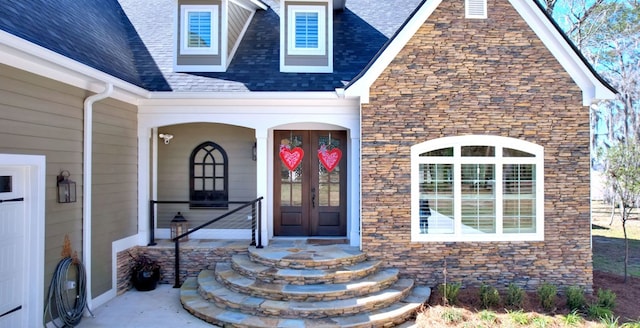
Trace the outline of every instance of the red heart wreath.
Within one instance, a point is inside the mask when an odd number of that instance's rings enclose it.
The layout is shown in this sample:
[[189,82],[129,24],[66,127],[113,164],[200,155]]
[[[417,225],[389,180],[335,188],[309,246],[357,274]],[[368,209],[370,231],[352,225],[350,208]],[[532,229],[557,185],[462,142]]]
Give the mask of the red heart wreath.
[[327,169],[328,173],[329,172],[333,171],[338,164],[341,159],[342,153],[340,149],[336,148],[329,150],[326,149],[326,146],[322,145],[318,152],[318,157],[323,166]]
[[279,155],[282,161],[285,165],[290,171],[294,171],[298,166],[301,162],[304,156],[304,152],[302,148],[298,147],[293,148],[292,150],[285,146],[280,148]]

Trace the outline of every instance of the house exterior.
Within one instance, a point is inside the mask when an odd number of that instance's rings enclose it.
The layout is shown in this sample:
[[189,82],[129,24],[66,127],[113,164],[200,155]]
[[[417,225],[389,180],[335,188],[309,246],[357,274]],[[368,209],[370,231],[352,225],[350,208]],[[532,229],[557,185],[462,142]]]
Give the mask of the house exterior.
[[[127,0],[55,2],[33,0],[3,3],[0,17],[0,200],[24,198],[22,202],[0,202],[0,218],[21,217],[0,240],[9,240],[1,259],[18,270],[2,273],[3,284],[15,286],[11,296],[3,296],[1,312],[12,310],[14,301],[23,302],[22,310],[2,320],[17,326],[40,326],[44,296],[67,235],[87,268],[89,305],[95,307],[117,295],[117,253],[147,244],[152,233],[158,238],[169,238],[169,222],[179,210],[195,226],[234,207],[233,203],[261,198],[263,244],[282,237],[339,237],[427,286],[440,283],[445,265],[450,279],[473,285],[486,282],[501,286],[513,282],[531,290],[545,280],[560,285],[592,286],[589,202],[589,105],[596,100],[613,98],[615,90],[602,80],[534,0],[385,1],[374,6],[363,0],[162,0],[150,2]],[[249,239],[252,233],[246,218],[200,231],[191,238]],[[58,203],[56,180],[63,170],[77,183],[78,202]],[[153,231],[149,224],[151,200],[178,200],[190,203],[157,206]]]

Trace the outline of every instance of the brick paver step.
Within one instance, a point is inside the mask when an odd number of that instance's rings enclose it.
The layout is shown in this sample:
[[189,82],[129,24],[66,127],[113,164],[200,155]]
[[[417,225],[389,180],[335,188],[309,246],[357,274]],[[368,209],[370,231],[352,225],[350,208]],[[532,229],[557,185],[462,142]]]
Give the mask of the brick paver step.
[[409,296],[389,306],[375,310],[358,314],[314,319],[304,318],[284,318],[275,316],[269,317],[253,315],[239,312],[233,309],[222,309],[202,297],[198,290],[198,279],[191,277],[181,287],[180,296],[183,307],[196,316],[208,322],[225,327],[245,327],[252,328],[275,327],[290,327],[309,328],[324,327],[328,328],[347,327],[357,328],[366,327],[388,327],[394,324],[401,324],[411,317],[415,312],[429,297],[431,290],[427,287],[414,287]]
[[343,299],[360,296],[376,292],[387,288],[398,280],[398,269],[387,269],[376,272],[364,278],[353,280],[343,283],[311,284],[301,285],[297,285],[280,282],[276,283],[268,283],[253,277],[248,277],[234,270],[230,263],[218,263],[215,268],[215,273],[218,281],[230,289],[242,293],[273,300],[324,301]]
[[220,308],[233,309],[248,314],[264,316],[275,316],[283,318],[318,318],[350,315],[362,312],[369,312],[386,307],[405,298],[411,291],[413,287],[413,279],[400,279],[393,283],[389,288],[366,295],[339,300],[323,301],[277,301],[240,293],[229,289],[215,280],[215,273],[211,270],[203,270],[197,278],[198,288],[203,298],[210,300]]
[[342,283],[363,278],[377,271],[381,263],[379,260],[367,260],[353,264],[337,267],[330,269],[306,268],[299,269],[283,268],[279,268],[252,261],[248,255],[242,254],[232,256],[231,262],[232,268],[238,272],[246,276],[255,278],[266,283],[310,284],[319,283]]

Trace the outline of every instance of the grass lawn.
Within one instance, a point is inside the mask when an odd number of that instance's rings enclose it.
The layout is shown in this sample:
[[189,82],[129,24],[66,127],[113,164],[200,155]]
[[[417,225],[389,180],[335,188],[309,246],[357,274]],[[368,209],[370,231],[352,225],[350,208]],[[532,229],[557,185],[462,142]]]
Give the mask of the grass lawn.
[[[594,270],[614,273],[622,275],[624,272],[624,236],[619,211],[616,211],[612,225],[608,225],[611,223],[611,207],[600,202],[594,202],[592,206],[593,226],[592,232],[593,236],[594,250],[593,254]],[[631,219],[626,222],[627,234],[629,241],[629,252],[630,258],[628,264],[628,272],[630,276],[636,277],[640,277],[640,222],[638,219],[640,212],[636,208],[631,215]]]

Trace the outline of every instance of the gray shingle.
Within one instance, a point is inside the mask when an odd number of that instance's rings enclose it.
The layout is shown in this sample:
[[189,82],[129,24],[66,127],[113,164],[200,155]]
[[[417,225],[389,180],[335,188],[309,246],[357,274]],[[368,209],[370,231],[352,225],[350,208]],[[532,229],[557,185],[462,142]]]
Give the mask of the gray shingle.
[[19,1],[0,1],[0,29],[99,70],[141,87],[154,90],[169,90],[169,86],[155,64],[116,0],[87,1],[65,0],[48,1],[44,0],[23,0]]

